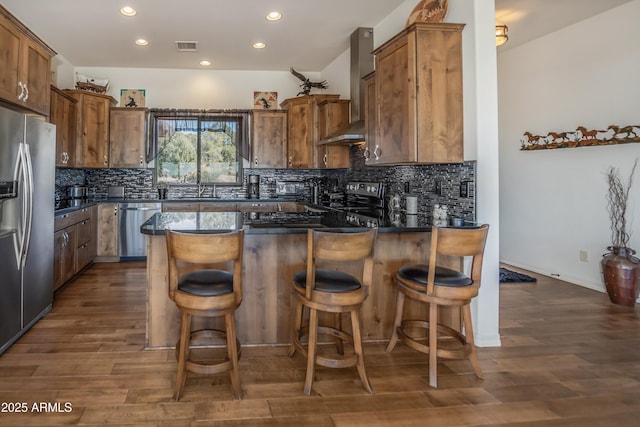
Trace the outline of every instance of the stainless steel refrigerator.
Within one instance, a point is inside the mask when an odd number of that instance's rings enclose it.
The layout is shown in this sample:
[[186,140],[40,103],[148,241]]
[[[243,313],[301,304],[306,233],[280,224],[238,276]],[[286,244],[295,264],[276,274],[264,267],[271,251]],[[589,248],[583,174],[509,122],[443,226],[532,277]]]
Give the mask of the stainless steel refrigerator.
[[0,107],[0,355],[45,314],[51,309],[53,294],[54,225],[55,171],[55,126],[40,119]]

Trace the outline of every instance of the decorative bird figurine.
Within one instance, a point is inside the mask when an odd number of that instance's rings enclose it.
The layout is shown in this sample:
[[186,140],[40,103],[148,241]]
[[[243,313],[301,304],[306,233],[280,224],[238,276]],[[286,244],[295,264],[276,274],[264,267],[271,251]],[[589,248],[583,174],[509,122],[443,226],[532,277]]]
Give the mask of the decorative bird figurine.
[[309,95],[312,88],[324,89],[328,88],[326,81],[316,82],[312,82],[302,74],[296,71],[291,67],[290,72],[300,80],[303,82],[300,86],[303,90],[297,94],[297,96],[302,95]]

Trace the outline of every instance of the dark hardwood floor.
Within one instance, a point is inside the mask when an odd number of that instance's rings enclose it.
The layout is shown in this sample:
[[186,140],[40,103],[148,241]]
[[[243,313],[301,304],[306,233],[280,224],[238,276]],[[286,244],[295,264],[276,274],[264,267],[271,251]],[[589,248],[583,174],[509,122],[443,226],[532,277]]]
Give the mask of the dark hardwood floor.
[[[189,374],[183,398],[178,404],[171,399],[176,366],[173,350],[145,351],[145,269],[142,263],[97,264],[56,295],[53,310],[0,358],[0,425],[21,426],[83,425],[214,426],[548,426],[640,426],[640,309],[614,307],[604,294],[531,273],[539,282],[501,284],[500,329],[503,347],[478,349],[485,380],[476,380],[467,361],[445,362],[439,366],[439,389],[428,387],[426,357],[400,344],[392,354],[384,353],[385,342],[365,345],[366,365],[376,395],[368,395],[362,388],[355,369],[340,370],[319,368],[311,397],[303,395],[305,362],[301,356],[287,357],[287,347],[243,348],[240,364],[244,401],[233,401],[228,374],[205,376]],[[15,413],[25,402],[27,413]]]

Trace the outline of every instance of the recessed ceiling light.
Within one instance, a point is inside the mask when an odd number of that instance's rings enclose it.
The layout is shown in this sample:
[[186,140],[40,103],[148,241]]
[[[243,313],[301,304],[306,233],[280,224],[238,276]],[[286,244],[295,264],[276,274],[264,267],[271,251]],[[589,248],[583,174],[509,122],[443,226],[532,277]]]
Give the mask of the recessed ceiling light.
[[282,14],[280,12],[274,11],[272,12],[271,12],[266,15],[266,19],[270,21],[277,21],[281,19],[282,18]]
[[266,47],[266,44],[262,42],[255,42],[253,45],[254,48],[258,49],[262,49]]
[[211,61],[207,60],[202,60],[201,62],[200,60],[200,65],[205,66],[209,66],[211,65]]
[[132,16],[136,15],[136,10],[133,8],[129,6],[125,6],[120,9],[121,14],[122,14],[126,16]]
[[148,45],[149,42],[145,39],[140,38],[136,40],[135,39],[135,44],[140,46],[144,46]]

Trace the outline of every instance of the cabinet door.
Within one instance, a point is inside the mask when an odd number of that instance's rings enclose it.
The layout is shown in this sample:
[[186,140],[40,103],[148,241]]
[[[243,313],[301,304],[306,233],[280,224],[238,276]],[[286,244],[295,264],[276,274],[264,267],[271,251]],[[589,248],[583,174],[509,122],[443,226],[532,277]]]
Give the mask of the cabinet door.
[[75,256],[76,238],[75,225],[59,231],[54,234],[54,290],[56,290],[72,277],[75,273],[75,267],[76,263]]
[[415,115],[411,106],[415,105],[411,85],[415,86],[415,80],[410,70],[409,57],[410,48],[406,36],[401,38],[377,53],[375,60],[376,66],[376,92],[378,112],[377,117],[378,128],[377,139],[372,155],[374,159],[373,163],[384,164],[391,164],[415,162],[417,158],[417,148],[412,125],[415,125]]
[[52,86],[51,90],[50,113],[50,122],[56,125],[56,167],[75,167],[75,150],[77,101],[56,88]]
[[319,145],[317,150],[318,152],[318,168],[350,168],[350,150],[349,146],[343,145]]
[[24,36],[21,60],[21,66],[23,83],[26,84],[25,98],[23,96],[24,105],[28,108],[45,116],[49,114],[50,90],[50,65],[51,59],[50,55],[34,42]]
[[20,78],[20,58],[22,34],[5,16],[0,15],[0,97],[14,103],[18,102],[18,97],[22,92],[19,87]]
[[110,141],[109,148],[110,152],[109,159],[109,165],[113,168],[142,168],[146,167],[145,154],[146,122],[146,109],[142,108],[111,108],[110,113],[110,128],[109,137]]
[[[348,127],[350,120],[350,100],[323,100],[318,106],[318,138],[321,140],[335,133]],[[317,155],[315,167],[320,168],[348,168],[350,165],[350,148],[346,145],[322,145],[316,144]]]
[[287,167],[287,112],[284,110],[254,110],[252,124],[252,157],[251,168],[283,168]]
[[288,108],[287,120],[288,128],[287,154],[288,158],[287,164],[288,168],[309,168],[311,164],[312,156],[311,157],[310,142],[313,137],[313,119],[314,115],[313,106],[311,100],[292,103]]
[[115,99],[107,95],[94,94],[78,90],[66,90],[64,91],[78,101],[78,107],[76,130],[76,167],[95,168],[104,168],[108,167],[109,145],[109,113],[111,105],[115,103]]
[[365,104],[364,109],[365,131],[365,144],[364,157],[366,165],[374,165],[376,162],[373,152],[376,146],[377,120],[377,104],[375,88],[375,71],[365,77]]
[[118,257],[118,229],[119,223],[118,216],[119,212],[117,203],[106,203],[98,205],[98,218],[97,241],[97,256],[106,257]]

